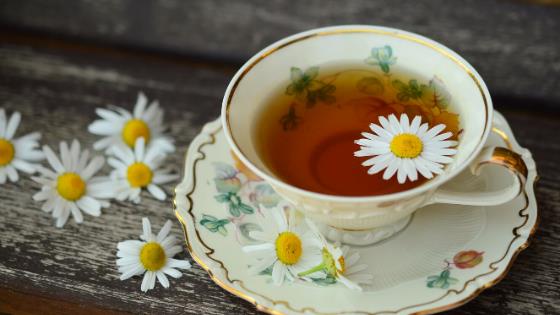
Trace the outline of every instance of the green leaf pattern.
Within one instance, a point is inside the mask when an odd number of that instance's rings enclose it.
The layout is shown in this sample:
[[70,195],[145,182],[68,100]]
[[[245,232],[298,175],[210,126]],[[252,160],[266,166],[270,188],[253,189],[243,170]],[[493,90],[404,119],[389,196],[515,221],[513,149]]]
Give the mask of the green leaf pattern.
[[390,71],[390,66],[396,63],[397,58],[393,56],[393,51],[391,46],[387,45],[381,47],[376,47],[371,50],[371,55],[364,61],[368,64],[379,66],[384,73],[388,74]]

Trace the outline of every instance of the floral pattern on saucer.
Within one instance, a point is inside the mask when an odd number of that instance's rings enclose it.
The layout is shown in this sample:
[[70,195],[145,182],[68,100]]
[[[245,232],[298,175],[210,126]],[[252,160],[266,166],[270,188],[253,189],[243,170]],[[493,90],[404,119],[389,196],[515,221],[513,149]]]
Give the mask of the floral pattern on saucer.
[[444,261],[446,265],[443,271],[438,275],[427,276],[427,288],[437,288],[446,289],[460,281],[456,278],[452,277],[451,276],[452,265],[460,269],[466,269],[473,268],[481,263],[483,259],[484,252],[478,252],[474,250],[470,250],[466,251],[462,251],[456,254],[453,258],[453,263],[446,260]]

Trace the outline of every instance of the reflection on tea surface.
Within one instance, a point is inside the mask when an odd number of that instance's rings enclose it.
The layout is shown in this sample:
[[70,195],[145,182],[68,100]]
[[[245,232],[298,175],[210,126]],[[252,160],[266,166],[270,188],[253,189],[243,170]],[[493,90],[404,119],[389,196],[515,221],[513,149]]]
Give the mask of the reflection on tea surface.
[[369,67],[360,64],[326,65],[304,69],[290,68],[291,81],[270,96],[255,126],[256,146],[269,169],[281,179],[295,186],[311,191],[333,195],[352,196],[367,196],[393,193],[417,187],[428,180],[422,177],[416,181],[399,184],[395,177],[385,181],[380,173],[368,176],[367,169],[360,164],[368,158],[356,158],[353,153],[360,147],[353,142],[361,137],[361,132],[369,131],[369,123],[379,123],[379,116],[407,114],[411,119],[418,115],[432,127],[443,122],[456,140],[460,131],[458,115],[450,111],[451,96],[446,92],[443,82],[436,77],[427,79],[405,73]]

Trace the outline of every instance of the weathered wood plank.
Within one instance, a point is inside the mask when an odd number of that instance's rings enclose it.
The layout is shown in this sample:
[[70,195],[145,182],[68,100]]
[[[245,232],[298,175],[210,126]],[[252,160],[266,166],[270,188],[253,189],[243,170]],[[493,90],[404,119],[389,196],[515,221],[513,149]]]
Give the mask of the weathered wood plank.
[[[147,215],[158,229],[166,219],[174,220],[170,202],[162,203],[145,196],[140,206],[117,201],[98,218],[87,217],[81,226],[70,221],[64,229],[55,228],[51,218],[40,210],[40,205],[31,201],[31,196],[39,187],[27,178],[15,184],[2,185],[0,191],[0,287],[50,298],[119,311],[156,313],[221,314],[257,313],[251,305],[230,295],[216,286],[199,266],[187,271],[181,279],[172,281],[172,289],[158,288],[146,294],[140,293],[140,278],[120,282],[115,266],[116,242],[135,237],[140,233],[140,218]],[[181,170],[182,157],[190,141],[205,122],[218,115],[221,97],[231,72],[194,65],[101,52],[90,53],[86,50],[64,51],[18,45],[0,46],[0,106],[23,113],[22,133],[37,129],[43,132],[43,144],[56,145],[59,140],[75,137],[90,146],[96,138],[87,133],[85,126],[94,119],[94,108],[109,103],[131,107],[138,90],[144,90],[150,98],[158,98],[164,108],[179,150],[168,160],[177,172]],[[560,286],[560,250],[557,245],[560,240],[560,168],[557,162],[560,155],[560,144],[555,140],[560,118],[558,114],[543,115],[510,109],[498,100],[497,104],[509,120],[520,142],[534,153],[542,179],[536,187],[542,220],[532,246],[521,254],[505,280],[453,314],[486,314],[488,310],[498,308],[506,314],[559,314]],[[179,225],[175,224],[173,233],[181,238]],[[173,184],[164,187],[171,193]],[[179,256],[187,259],[189,254],[184,253]]]
[[[172,213],[171,201],[159,202],[145,195],[142,204],[136,205],[126,202],[115,202],[98,218],[86,217],[83,225],[70,222],[62,229],[55,228],[51,217],[40,210],[40,204],[32,201],[31,197],[39,186],[27,178],[14,184],[0,186],[0,286],[23,292],[89,305],[131,312],[206,314],[239,313],[254,312],[253,306],[241,303],[214,284],[202,269],[195,267],[178,280],[171,280],[172,289],[167,290],[160,288],[143,295],[139,290],[141,279],[135,278],[125,282],[119,281],[115,265],[116,243],[121,240],[137,238],[141,231],[141,217],[148,216],[158,229],[168,219],[175,221],[173,233],[182,240],[182,232]],[[96,138],[87,132],[86,127],[95,117],[94,108],[110,103],[131,108],[139,90],[145,91],[150,98],[158,98],[165,109],[171,132],[177,142],[178,152],[170,156],[169,162],[177,172],[182,172],[182,158],[189,142],[207,120],[218,115],[222,92],[228,79],[228,74],[194,67],[122,58],[96,59],[86,53],[68,54],[54,54],[21,47],[2,47],[0,51],[0,106],[23,114],[22,133],[37,129],[43,133],[43,143],[56,147],[59,140],[77,138],[84,144],[91,145]],[[171,195],[174,183],[165,186],[166,191]],[[182,253],[180,258],[188,258],[188,254]]]
[[[560,89],[555,88],[560,84],[560,44],[558,32],[560,28],[560,7],[538,6],[516,1],[476,0],[457,2],[441,0],[414,2],[404,0],[386,1],[359,0],[342,3],[336,0],[288,1],[278,0],[262,2],[257,0],[235,1],[212,0],[204,1],[160,0],[77,1],[5,0],[0,3],[0,23],[6,26],[115,45],[227,60],[239,64],[268,44],[290,34],[321,26],[341,24],[371,24],[391,26],[420,33],[446,44],[472,62],[486,80],[494,94],[526,97],[532,100],[549,100],[556,108],[560,107]],[[529,108],[535,107],[530,100],[523,105]]]

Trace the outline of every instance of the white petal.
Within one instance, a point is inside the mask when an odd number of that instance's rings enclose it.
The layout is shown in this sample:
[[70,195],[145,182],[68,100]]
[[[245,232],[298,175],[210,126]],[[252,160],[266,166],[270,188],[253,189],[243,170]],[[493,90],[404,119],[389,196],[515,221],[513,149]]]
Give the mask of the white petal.
[[11,182],[16,182],[19,180],[19,176],[15,168],[11,165],[6,165],[4,168],[8,177]]
[[100,150],[108,148],[115,143],[119,141],[120,138],[115,136],[108,136],[110,137],[105,137],[97,141],[93,144],[93,148],[96,150]]
[[181,260],[170,258],[168,258],[168,259],[167,267],[174,268],[184,269],[186,270],[191,268],[192,266],[189,262],[185,260]]
[[420,125],[417,132],[416,133],[417,136],[422,139],[422,138],[427,131],[428,131],[429,127],[428,123],[423,123],[425,124]]
[[380,157],[384,157],[384,159],[380,160],[371,167],[368,170],[368,174],[372,175],[378,173],[382,170],[388,167],[388,165],[396,158],[391,154],[390,153],[382,156],[377,156]]
[[5,131],[7,122],[5,110],[2,108],[0,108],[0,138],[5,138]]
[[169,288],[169,282],[167,278],[163,272],[159,271],[157,271],[156,274],[156,276],[161,285],[165,288]]
[[372,140],[377,140],[381,141],[381,138],[377,136],[370,133],[364,132],[362,132],[361,135],[366,138]]
[[362,139],[358,139],[360,140],[355,141],[355,143],[361,146],[368,148],[389,148],[389,143],[382,141],[378,140]]
[[456,149],[426,149],[425,152],[428,153],[436,155],[445,156],[447,155],[448,156],[454,155],[458,152],[457,151]]
[[407,171],[404,165],[405,162],[404,159],[400,159],[400,164],[397,171],[397,179],[400,184],[401,184],[405,183],[407,176]]
[[369,156],[385,154],[389,152],[390,152],[390,150],[389,146],[385,147],[363,147],[358,151],[354,152],[354,156],[358,157],[362,157]]
[[155,287],[155,283],[156,277],[154,272],[150,271],[146,271],[146,272],[144,275],[141,285],[141,291],[146,292],[149,290],[154,288]]
[[265,257],[264,257],[260,260],[259,260],[254,263],[249,267],[248,271],[250,275],[256,275],[270,267],[274,264],[277,259],[275,255],[270,255]]
[[425,165],[424,160],[420,158],[417,158],[413,160],[415,167],[420,174],[426,178],[429,179],[433,178],[433,175]]
[[393,137],[393,133],[389,132],[389,131],[382,128],[377,125],[372,123],[371,125],[370,123],[370,129],[376,133],[379,136],[385,139],[392,139]]
[[408,177],[410,181],[416,181],[418,178],[418,176],[416,168],[414,163],[412,159],[405,159],[403,165],[406,171]]
[[408,115],[403,113],[400,117],[400,125],[403,133],[408,133],[410,132],[410,128]]
[[95,156],[89,163],[81,172],[81,177],[86,181],[88,180],[102,168],[104,164],[105,160],[102,156]]
[[243,252],[248,254],[257,252],[268,252],[272,251],[275,247],[273,244],[269,243],[264,243],[260,244],[243,246],[242,249]]
[[180,175],[176,174],[165,174],[158,172],[157,171],[152,180],[154,184],[162,184],[174,181],[178,179]]
[[426,142],[437,142],[441,141],[446,140],[452,136],[453,135],[452,132],[445,132],[447,133],[440,134],[428,140],[427,138]]
[[136,104],[135,105],[133,112],[134,117],[137,118],[141,118],[142,114],[143,114],[148,101],[146,96],[143,92],[139,92]]
[[169,267],[164,267],[162,270],[164,273],[174,278],[180,278],[182,276],[181,272],[173,268]]
[[453,160],[453,158],[446,156],[439,155],[424,151],[421,155],[424,159],[434,162],[439,163],[448,164],[446,163],[451,163]]
[[389,164],[383,175],[383,179],[386,180],[390,179],[397,171],[399,167],[400,161],[400,159],[396,158],[389,163]]
[[74,202],[69,202],[69,206],[72,214],[76,223],[82,223],[83,221],[83,216],[81,212],[78,208]]
[[148,218],[144,217],[142,218],[143,234],[139,237],[142,239],[147,241],[151,240],[152,236],[153,236],[151,226],[151,224]]
[[385,153],[387,154],[378,155],[363,162],[362,163],[363,166],[369,166],[385,162],[390,160],[395,156],[391,153]]
[[87,188],[87,194],[92,197],[95,198],[99,198],[104,199],[113,198],[115,194],[115,184],[111,181],[106,181],[104,182],[88,183]]
[[429,140],[434,137],[446,128],[447,127],[443,124],[439,124],[427,131],[421,138],[422,140],[427,142]]
[[95,199],[91,197],[87,196],[83,196],[83,197],[79,199],[76,203],[79,208],[90,215],[95,216],[100,216],[101,212],[100,210],[101,208],[101,204]]
[[134,152],[136,161],[142,161],[144,160],[145,146],[146,141],[145,141],[144,137],[140,137],[136,139],[134,148]]
[[62,211],[60,215],[61,216],[58,216],[56,223],[56,227],[58,228],[62,228],[65,224],[67,221],[70,214],[70,212],[69,208],[65,205],[63,209],[62,207]]
[[135,265],[130,269],[125,272],[120,276],[120,280],[125,280],[133,276],[142,274],[145,270],[141,263],[137,263],[139,264]]
[[420,125],[421,121],[421,116],[415,116],[415,117],[410,125],[409,132],[412,134],[416,134]]
[[68,171],[73,171],[72,167],[72,164],[70,152],[68,145],[65,141],[61,141],[59,145],[60,155],[63,167]]
[[425,143],[425,147],[426,149],[433,148],[447,148],[456,146],[458,143],[457,141],[447,140],[444,141],[428,142]]
[[11,165],[19,170],[20,170],[29,174],[31,174],[35,172],[36,171],[35,166],[21,159],[14,159],[11,163]]
[[21,119],[21,114],[18,112],[14,112],[11,117],[8,123],[7,124],[5,131],[4,138],[11,140],[15,133],[20,123]]
[[137,256],[139,255],[142,248],[145,244],[146,243],[138,240],[127,240],[125,241],[119,242],[117,245],[118,253],[117,251],[117,256],[121,257],[132,256]]
[[393,129],[390,123],[387,119],[387,118],[383,116],[379,116],[379,121],[381,125],[382,128],[391,132],[394,134],[397,133],[398,130],[393,130]]
[[102,108],[96,108],[96,113],[102,118],[109,121],[114,122],[122,122],[126,119],[117,113],[111,110]]
[[0,168],[0,184],[5,184],[7,179],[7,175],[5,169],[6,168]]
[[285,277],[286,272],[286,268],[280,261],[276,261],[273,267],[272,274],[273,283],[276,285],[282,285],[283,282]]
[[88,131],[93,134],[104,136],[107,136],[117,134],[122,130],[123,125],[121,124],[117,124],[113,122],[105,120],[97,120],[88,126]]
[[395,134],[399,134],[403,132],[403,130],[400,124],[400,123],[394,114],[390,114],[392,115],[389,115],[389,122],[394,132],[392,133]]
[[160,230],[156,238],[158,242],[161,242],[166,238],[170,231],[172,226],[172,222],[169,220],[167,220],[163,227]]
[[44,147],[43,145],[43,151],[47,160],[52,167],[57,173],[61,173],[65,172],[65,170],[62,164],[58,158],[49,146],[45,145]]
[[112,148],[112,149],[117,158],[118,158],[122,161],[127,165],[129,165],[135,162],[136,162],[134,154],[134,152],[130,149],[126,147],[118,146],[116,146]]
[[362,291],[362,289],[358,284],[354,283],[345,277],[341,275],[340,274],[337,278],[338,282],[339,281],[347,287],[353,290],[360,291]]
[[166,195],[164,191],[158,186],[154,184],[151,184],[147,186],[148,191],[157,199],[162,201],[166,199]]

